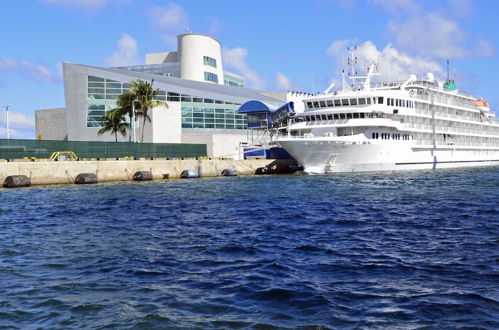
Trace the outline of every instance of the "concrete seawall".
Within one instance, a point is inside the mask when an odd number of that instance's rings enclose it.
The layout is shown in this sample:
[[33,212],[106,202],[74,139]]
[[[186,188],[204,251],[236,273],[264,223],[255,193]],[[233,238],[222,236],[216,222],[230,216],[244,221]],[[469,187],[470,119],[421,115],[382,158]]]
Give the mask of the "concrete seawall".
[[26,175],[31,181],[31,185],[56,184],[73,184],[78,174],[83,173],[96,173],[99,182],[122,181],[131,181],[135,172],[140,171],[151,171],[155,180],[168,178],[172,179],[179,178],[183,170],[188,169],[198,170],[201,177],[211,177],[220,176],[223,169],[228,168],[237,170],[239,175],[254,175],[257,168],[264,167],[285,168],[289,165],[294,165],[295,161],[289,160],[255,159],[251,160],[202,160],[189,159],[185,160],[121,160],[85,161],[39,162],[0,162],[0,183],[4,182],[6,177],[12,175]]

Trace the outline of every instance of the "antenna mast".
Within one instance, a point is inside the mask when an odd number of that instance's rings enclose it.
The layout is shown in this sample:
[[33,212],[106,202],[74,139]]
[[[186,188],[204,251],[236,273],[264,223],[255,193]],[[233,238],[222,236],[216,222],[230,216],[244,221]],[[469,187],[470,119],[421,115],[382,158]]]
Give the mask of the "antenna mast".
[[349,76],[356,76],[357,74],[357,72],[355,70],[355,65],[357,65],[357,57],[355,56],[356,46],[352,47],[348,47],[349,56],[348,61],[348,66],[350,67],[350,71]]
[[449,75],[449,61],[447,58],[447,80],[448,82],[450,78]]

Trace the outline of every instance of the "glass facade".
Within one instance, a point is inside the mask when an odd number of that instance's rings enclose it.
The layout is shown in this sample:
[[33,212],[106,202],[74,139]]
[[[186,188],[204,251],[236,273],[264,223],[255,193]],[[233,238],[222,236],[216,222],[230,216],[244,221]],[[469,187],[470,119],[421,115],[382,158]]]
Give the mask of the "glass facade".
[[218,83],[218,75],[210,72],[204,72],[204,77],[205,81],[209,81],[211,82]]
[[243,87],[244,81],[245,80],[240,79],[229,74],[225,73],[224,76],[224,84],[227,85],[237,87]]
[[87,127],[101,127],[101,119],[104,115],[106,111],[116,108],[116,101],[119,95],[127,91],[132,84],[126,83],[122,83],[114,80],[93,76],[88,76],[87,93]]
[[229,129],[247,129],[247,122],[246,115],[238,114],[237,111],[241,104],[235,104],[228,102],[203,98],[193,98],[191,102],[181,102],[182,122],[182,128],[206,128]]
[[[247,120],[246,115],[238,114],[237,111],[241,104],[231,102],[169,92],[160,91],[156,98],[157,100],[175,102],[181,102],[182,128],[206,128],[229,129],[247,129]],[[101,119],[105,112],[116,107],[116,101],[119,95],[127,91],[131,85],[130,83],[124,83],[94,76],[88,76],[87,111],[87,127],[101,127]]]
[[216,68],[217,66],[216,59],[206,56],[204,56],[204,65],[206,65]]

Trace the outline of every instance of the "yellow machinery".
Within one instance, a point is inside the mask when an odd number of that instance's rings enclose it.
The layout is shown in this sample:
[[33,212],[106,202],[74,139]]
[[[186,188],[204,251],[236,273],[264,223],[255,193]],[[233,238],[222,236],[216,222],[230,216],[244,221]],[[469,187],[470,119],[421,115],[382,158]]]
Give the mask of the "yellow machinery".
[[51,156],[50,157],[51,160],[60,161],[74,161],[78,160],[78,158],[76,154],[72,151],[56,151],[58,152],[53,152]]

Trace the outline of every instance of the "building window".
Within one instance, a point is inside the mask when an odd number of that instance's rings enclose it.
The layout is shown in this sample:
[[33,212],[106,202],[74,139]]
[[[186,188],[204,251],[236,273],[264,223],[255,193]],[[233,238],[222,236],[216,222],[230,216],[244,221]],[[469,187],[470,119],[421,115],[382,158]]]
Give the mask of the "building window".
[[203,57],[204,59],[204,65],[206,65],[216,68],[217,66],[216,59],[215,59],[211,57],[205,56]]
[[229,80],[224,80],[224,84],[229,86],[238,87],[243,87],[243,84],[241,83]]
[[204,77],[205,81],[209,81],[211,82],[218,83],[218,75],[210,72],[204,72]]

